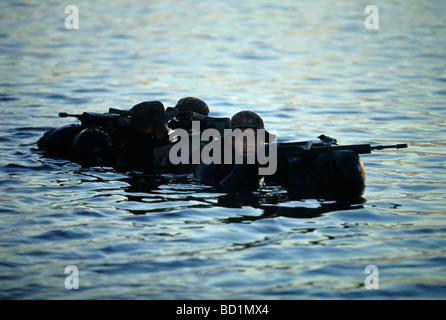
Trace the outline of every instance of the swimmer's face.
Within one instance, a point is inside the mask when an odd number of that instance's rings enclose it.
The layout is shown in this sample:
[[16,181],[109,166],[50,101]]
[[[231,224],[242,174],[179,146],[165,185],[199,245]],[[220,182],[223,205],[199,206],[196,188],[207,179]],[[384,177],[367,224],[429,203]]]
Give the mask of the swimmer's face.
[[167,126],[167,123],[163,124],[159,124],[155,126],[151,127],[137,129],[139,131],[146,134],[153,134],[156,140],[160,140],[161,141],[165,139],[168,135],[169,130]]
[[156,127],[148,127],[146,128],[142,128],[136,129],[140,132],[145,133],[147,134],[152,133],[154,132]]
[[234,149],[238,154],[242,154],[244,158],[255,156],[257,145],[260,141],[257,137],[257,129],[249,128],[240,128],[243,134],[239,137],[235,138],[233,141]]

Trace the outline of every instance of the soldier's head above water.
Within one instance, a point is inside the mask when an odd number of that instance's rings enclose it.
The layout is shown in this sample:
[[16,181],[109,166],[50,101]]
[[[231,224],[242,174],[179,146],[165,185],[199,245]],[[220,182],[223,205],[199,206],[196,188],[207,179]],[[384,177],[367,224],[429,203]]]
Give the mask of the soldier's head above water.
[[167,123],[176,116],[178,109],[173,109],[166,111],[163,104],[158,101],[147,101],[138,104],[131,108],[126,115],[119,119],[120,124],[126,127],[145,133],[156,133],[158,129],[167,132]]

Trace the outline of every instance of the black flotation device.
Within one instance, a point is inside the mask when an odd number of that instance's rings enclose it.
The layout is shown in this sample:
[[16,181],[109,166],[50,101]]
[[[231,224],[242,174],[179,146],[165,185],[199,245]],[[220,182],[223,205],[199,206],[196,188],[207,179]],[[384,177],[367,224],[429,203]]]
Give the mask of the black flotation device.
[[[365,188],[365,172],[361,159],[356,152],[349,150],[331,150],[327,147],[327,152],[318,155],[311,159],[296,159],[291,161],[279,151],[277,171],[274,175],[265,177],[265,182],[271,182],[286,186],[303,195],[327,194],[346,195],[361,195]],[[84,166],[110,166],[119,169],[119,162],[111,156],[112,141],[107,133],[97,128],[85,128],[80,125],[72,124],[48,131],[43,136],[37,143],[39,148],[44,151],[45,156],[65,159],[76,162]],[[171,145],[166,146],[155,149],[154,158],[147,161],[156,161],[153,166],[161,173],[191,173],[191,166],[185,165],[172,165],[168,159],[168,155]],[[140,161],[144,159],[133,159]],[[126,159],[131,163],[133,161]]]

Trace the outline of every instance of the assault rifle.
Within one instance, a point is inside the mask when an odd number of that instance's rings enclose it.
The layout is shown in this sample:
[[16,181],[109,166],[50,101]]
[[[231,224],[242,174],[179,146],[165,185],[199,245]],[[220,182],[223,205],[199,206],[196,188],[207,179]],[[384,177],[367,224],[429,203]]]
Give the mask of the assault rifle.
[[321,142],[314,143],[313,141],[293,142],[277,142],[277,150],[279,157],[284,156],[288,158],[298,157],[301,158],[313,158],[323,153],[339,150],[349,150],[353,151],[357,154],[369,154],[376,150],[393,149],[398,149],[407,148],[408,144],[379,145],[373,146],[369,144],[339,145],[336,144],[336,140],[322,135],[317,138],[321,139]]
[[[86,127],[101,128],[111,126],[118,123],[120,117],[128,115],[128,111],[113,108],[109,108],[109,113],[102,113],[84,112],[81,114],[70,114],[65,112],[61,112],[57,115],[64,118],[69,117],[74,117],[81,121],[82,125]],[[183,115],[172,120],[168,124],[169,128],[174,129],[182,128],[188,131],[192,130],[192,121],[200,121],[200,130],[203,131],[210,128],[216,129],[223,135],[224,129],[229,128],[230,118],[219,118],[207,116],[201,116],[197,118],[192,117],[193,112],[189,111]]]
[[57,115],[63,118],[70,117],[74,117],[81,121],[82,125],[86,127],[100,128],[113,125],[118,123],[119,118],[126,115],[127,111],[120,110],[118,109],[110,108],[108,113],[104,113],[84,112],[81,114],[70,114],[65,112],[61,112]]

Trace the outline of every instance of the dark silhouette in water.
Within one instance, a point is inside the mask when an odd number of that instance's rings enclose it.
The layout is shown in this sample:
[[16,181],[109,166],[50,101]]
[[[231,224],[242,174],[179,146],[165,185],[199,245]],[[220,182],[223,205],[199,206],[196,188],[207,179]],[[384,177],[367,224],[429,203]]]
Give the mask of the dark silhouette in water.
[[[404,148],[408,145],[375,146],[365,145],[338,145],[336,140],[324,135],[319,136],[319,141],[297,142],[271,144],[270,139],[257,134],[258,130],[265,130],[263,120],[255,112],[243,111],[234,115],[229,123],[229,130],[253,130],[255,149],[263,148],[269,156],[274,156],[277,149],[277,169],[274,174],[261,176],[258,172],[261,165],[257,162],[246,164],[247,155],[252,149],[247,141],[242,140],[243,162],[238,164],[233,160],[230,165],[223,162],[206,164],[202,161],[199,165],[191,164],[173,164],[170,160],[170,150],[177,142],[169,143],[168,132],[168,124],[180,110],[183,116],[188,115],[187,120],[175,121],[175,126],[184,125],[189,129],[191,121],[201,121],[205,116],[207,123],[212,123],[207,105],[199,99],[188,98],[179,100],[178,107],[165,109],[162,103],[157,101],[144,102],[136,105],[128,111],[113,111],[116,113],[100,114],[83,113],[77,116],[83,122],[79,125],[69,125],[46,132],[37,143],[39,149],[43,151],[45,156],[65,159],[79,163],[84,167],[112,167],[119,172],[139,172],[143,174],[161,174],[165,173],[186,174],[194,174],[201,182],[215,187],[220,191],[232,193],[246,190],[250,191],[258,189],[260,183],[282,185],[301,197],[312,198],[348,198],[362,195],[365,188],[365,171],[359,154],[387,148]],[[206,143],[202,142],[195,151],[189,150],[189,161],[193,152],[201,152]],[[223,135],[221,141],[232,139],[232,148],[237,140]],[[220,154],[224,159],[224,149]]]

